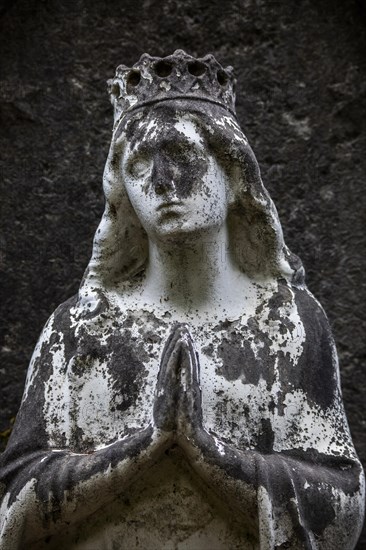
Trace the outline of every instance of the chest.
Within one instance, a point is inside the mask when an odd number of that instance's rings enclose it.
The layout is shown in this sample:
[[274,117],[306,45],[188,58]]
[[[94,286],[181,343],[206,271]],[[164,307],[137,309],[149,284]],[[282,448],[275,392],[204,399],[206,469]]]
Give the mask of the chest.
[[[53,444],[69,445],[80,450],[102,447],[147,425],[151,422],[156,385],[163,349],[174,325],[168,322],[161,322],[146,314],[140,312],[126,316],[120,323],[104,323],[104,328],[79,334],[77,351],[71,358],[63,375],[50,377],[48,395],[52,394],[52,398],[46,401],[46,415],[49,419],[57,417],[57,429],[52,432]],[[282,408],[289,379],[296,371],[296,361],[302,351],[301,331],[295,320],[288,317],[267,324],[258,317],[249,317],[244,324],[242,320],[190,327],[200,365],[200,382],[202,393],[203,420],[205,428],[240,447],[256,446],[258,438],[263,430],[263,421],[273,415],[274,409]]]

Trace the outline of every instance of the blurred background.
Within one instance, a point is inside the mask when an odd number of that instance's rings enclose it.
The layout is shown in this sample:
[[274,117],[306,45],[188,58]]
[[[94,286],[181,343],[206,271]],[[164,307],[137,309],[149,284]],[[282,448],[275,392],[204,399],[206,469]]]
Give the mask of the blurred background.
[[[234,65],[238,81],[237,116],[258,158],[265,184],[278,208],[288,246],[304,260],[309,288],[322,303],[330,320],[339,352],[344,399],[353,438],[361,460],[366,464],[365,268],[366,192],[366,3],[360,0],[304,0],[300,2],[275,0],[144,0],[1,0],[0,7],[0,103],[1,210],[0,263],[1,288],[0,441],[3,450],[20,403],[28,362],[42,327],[56,306],[76,292],[91,252],[92,238],[103,210],[102,175],[111,135],[112,111],[105,85],[118,64],[134,64],[144,52],[160,56],[169,55],[178,47],[197,57],[212,52],[223,65]],[[366,549],[366,534],[356,548]]]

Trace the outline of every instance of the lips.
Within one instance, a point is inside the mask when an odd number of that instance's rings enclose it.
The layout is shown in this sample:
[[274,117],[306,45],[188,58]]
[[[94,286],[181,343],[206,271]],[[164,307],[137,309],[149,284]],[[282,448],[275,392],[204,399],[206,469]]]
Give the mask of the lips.
[[175,207],[181,206],[183,205],[182,201],[178,200],[169,200],[171,201],[162,202],[164,203],[160,204],[157,208],[158,211]]

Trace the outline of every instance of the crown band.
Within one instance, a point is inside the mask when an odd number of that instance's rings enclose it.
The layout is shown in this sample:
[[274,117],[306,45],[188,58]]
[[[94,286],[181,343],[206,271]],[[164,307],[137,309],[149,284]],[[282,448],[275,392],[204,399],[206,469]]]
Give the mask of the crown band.
[[232,67],[223,68],[212,55],[208,55],[203,58],[195,58],[178,49],[173,55],[164,58],[152,57],[145,53],[131,69],[123,65],[117,67],[115,77],[108,82],[111,101],[114,107],[114,115],[115,125],[128,113],[138,108],[169,100],[185,99],[203,101],[218,105],[227,110],[235,117],[235,80]]
[[124,116],[133,111],[143,107],[155,104],[161,102],[172,100],[180,100],[178,99],[187,100],[202,101],[211,103],[219,106],[228,110],[236,119],[236,113],[226,105],[221,102],[212,99],[201,97],[194,95],[171,95],[171,96],[159,99],[152,100],[141,102],[132,106],[125,111],[122,115],[119,120]]

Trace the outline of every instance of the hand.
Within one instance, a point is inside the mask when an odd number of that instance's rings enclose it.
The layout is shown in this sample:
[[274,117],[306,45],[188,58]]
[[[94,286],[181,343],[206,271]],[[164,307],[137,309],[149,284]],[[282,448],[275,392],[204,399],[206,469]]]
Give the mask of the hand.
[[179,391],[180,391],[179,377],[181,346],[181,325],[177,325],[170,335],[163,350],[156,387],[153,414],[155,426],[160,429],[166,432],[175,432],[177,425],[177,407]]
[[185,434],[191,433],[194,428],[202,425],[201,392],[199,385],[199,364],[192,338],[186,325],[181,324],[176,326],[170,335],[163,351],[157,383],[154,406],[154,419],[156,427],[164,431]]
[[184,451],[189,461],[196,465],[198,473],[205,479],[207,479],[208,467],[208,463],[220,464],[222,460],[222,451],[227,448],[224,443],[220,442],[207,431],[203,428],[202,400],[200,382],[200,375],[199,358],[194,346],[194,343],[187,327],[182,327],[179,340],[180,353],[179,360],[179,387],[177,413],[176,439],[178,444]]
[[182,327],[180,339],[180,372],[179,370],[180,388],[178,399],[177,430],[178,436],[189,437],[196,433],[202,429],[202,410],[200,380],[199,362],[198,355],[194,347],[194,343],[187,327]]

